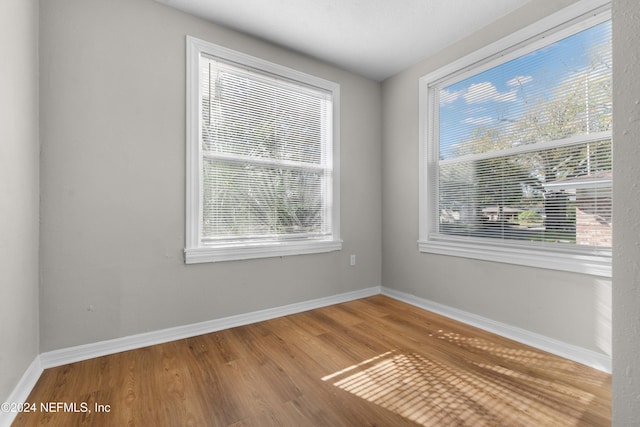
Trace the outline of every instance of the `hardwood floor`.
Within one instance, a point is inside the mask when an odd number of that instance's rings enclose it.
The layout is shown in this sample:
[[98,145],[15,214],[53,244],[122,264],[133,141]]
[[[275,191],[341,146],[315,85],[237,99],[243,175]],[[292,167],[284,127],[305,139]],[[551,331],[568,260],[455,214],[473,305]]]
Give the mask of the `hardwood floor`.
[[[363,426],[605,426],[611,425],[611,379],[609,375],[382,296],[377,296],[191,338],[89,360],[45,370],[27,401],[36,403],[36,412],[19,414],[13,426]],[[41,403],[60,412],[44,412]]]

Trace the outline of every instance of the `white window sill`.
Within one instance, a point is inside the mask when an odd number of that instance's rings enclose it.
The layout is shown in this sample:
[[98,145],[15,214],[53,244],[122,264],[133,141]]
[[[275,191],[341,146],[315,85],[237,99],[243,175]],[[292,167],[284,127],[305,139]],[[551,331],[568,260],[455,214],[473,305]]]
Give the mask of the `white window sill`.
[[420,252],[439,254],[512,264],[540,268],[572,272],[604,277],[611,277],[611,255],[595,255],[583,253],[569,253],[547,248],[532,248],[519,245],[505,245],[463,242],[443,239],[441,240],[418,240],[418,248]]
[[190,248],[185,248],[185,263],[190,264],[251,259],[286,256],[329,252],[342,250],[342,240],[314,240],[312,241],[286,241],[234,244],[228,244]]

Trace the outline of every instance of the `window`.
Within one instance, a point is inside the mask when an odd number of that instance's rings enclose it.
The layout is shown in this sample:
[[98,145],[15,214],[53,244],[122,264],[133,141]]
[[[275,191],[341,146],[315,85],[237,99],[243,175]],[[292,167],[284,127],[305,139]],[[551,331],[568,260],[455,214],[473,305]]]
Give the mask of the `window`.
[[609,10],[605,6],[598,11],[580,11],[574,8],[500,42],[422,78],[420,82],[421,146],[420,165],[420,227],[419,250],[426,252],[467,257],[605,276],[611,276],[612,172],[611,22]]
[[187,263],[207,262],[324,252],[342,249],[339,231],[338,113],[339,86],[334,83],[193,38],[187,37],[187,196],[185,259]]

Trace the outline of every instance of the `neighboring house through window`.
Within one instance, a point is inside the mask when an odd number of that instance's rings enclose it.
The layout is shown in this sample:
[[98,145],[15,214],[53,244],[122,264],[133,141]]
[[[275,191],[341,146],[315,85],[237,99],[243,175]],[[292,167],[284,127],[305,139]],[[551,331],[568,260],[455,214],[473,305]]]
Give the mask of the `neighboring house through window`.
[[187,198],[185,259],[187,263],[207,262],[334,251],[341,249],[339,226],[339,122],[339,86],[332,82],[196,39],[187,37]]
[[606,276],[611,276],[612,167],[611,22],[607,4],[592,11],[579,4],[420,79],[421,114],[420,219],[419,250],[426,252],[468,257]]

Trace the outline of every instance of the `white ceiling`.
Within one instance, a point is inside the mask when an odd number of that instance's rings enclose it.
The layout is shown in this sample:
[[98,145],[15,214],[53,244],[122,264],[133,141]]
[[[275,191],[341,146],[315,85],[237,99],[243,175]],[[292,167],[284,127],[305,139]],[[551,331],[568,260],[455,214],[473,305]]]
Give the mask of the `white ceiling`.
[[156,0],[163,3],[213,22],[323,60],[364,76],[381,81],[452,44],[525,4],[528,0]]

